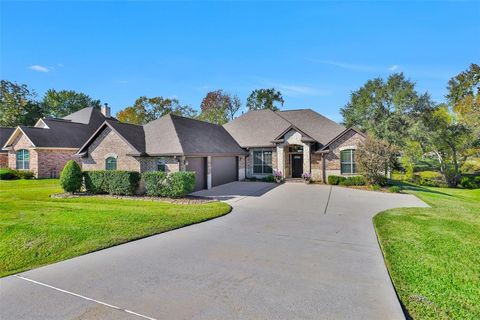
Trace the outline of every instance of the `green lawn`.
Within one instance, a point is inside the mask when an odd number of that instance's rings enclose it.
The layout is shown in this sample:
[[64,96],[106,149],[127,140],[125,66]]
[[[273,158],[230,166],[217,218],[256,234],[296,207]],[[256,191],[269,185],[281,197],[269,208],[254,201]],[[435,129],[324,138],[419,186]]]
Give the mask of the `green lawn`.
[[228,213],[231,209],[227,204],[215,202],[198,205],[184,205],[136,200],[126,200],[91,198],[53,199],[49,198],[50,194],[61,192],[58,180],[18,180],[14,181],[0,181],[0,277],[59,261],[118,244],[214,218]]
[[480,189],[474,190],[421,187],[410,186],[411,192],[429,204],[433,208],[407,208],[390,210],[375,216],[374,222],[390,274],[400,298],[413,319],[480,319]]

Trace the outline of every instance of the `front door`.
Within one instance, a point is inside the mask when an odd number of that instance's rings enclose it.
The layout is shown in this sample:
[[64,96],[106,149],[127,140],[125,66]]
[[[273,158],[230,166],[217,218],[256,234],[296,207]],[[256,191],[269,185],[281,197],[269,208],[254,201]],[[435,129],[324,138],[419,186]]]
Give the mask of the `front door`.
[[292,155],[292,178],[301,178],[302,174],[303,174],[303,155]]

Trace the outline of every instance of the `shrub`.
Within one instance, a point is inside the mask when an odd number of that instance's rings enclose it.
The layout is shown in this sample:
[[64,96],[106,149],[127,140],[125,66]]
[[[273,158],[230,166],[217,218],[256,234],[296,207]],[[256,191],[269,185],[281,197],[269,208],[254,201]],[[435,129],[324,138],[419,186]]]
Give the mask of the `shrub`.
[[266,182],[275,182],[275,177],[273,175],[269,175],[265,177],[264,180]]
[[388,188],[389,192],[395,193],[399,193],[401,189],[399,186],[392,186]]
[[165,196],[167,193],[167,173],[163,172],[146,172],[142,174],[145,183],[146,194],[150,196]]
[[413,178],[410,181],[414,183],[422,186],[437,187],[447,187],[447,183],[446,183],[444,178],[439,172],[431,171],[422,171],[424,172],[419,172],[414,174]]
[[180,172],[176,172],[168,174],[167,179],[167,186],[166,190],[167,190],[166,196],[173,197],[171,198],[181,197],[185,196],[193,191],[195,187],[195,172],[182,171]]
[[383,140],[377,139],[370,136],[366,138],[364,143],[360,145],[356,152],[356,161],[357,159],[359,173],[363,175],[369,184],[382,184],[386,183],[384,174],[387,170],[391,170],[396,166],[398,150],[387,142]]
[[351,176],[353,177],[348,177],[338,183],[341,185],[344,186],[361,186],[366,185],[366,181],[364,177],[360,176]]
[[339,184],[347,178],[341,176],[329,175],[327,181],[328,179],[328,184],[333,185],[337,185]]
[[370,187],[371,190],[376,191],[380,190],[381,188],[381,186],[376,184],[372,185]]
[[108,193],[114,195],[134,195],[137,189],[140,179],[140,175],[138,172],[130,171],[117,171],[112,170],[110,171],[100,170],[98,171],[88,171],[84,172],[86,190],[90,193],[97,194]]
[[140,179],[140,175],[138,172],[130,171],[123,171],[111,170],[106,172],[105,176],[107,180],[107,190],[109,194],[114,195],[134,195],[138,187]]
[[24,179],[29,180],[34,178],[34,173],[32,171],[24,170],[17,170],[16,172],[18,176],[20,179]]
[[89,193],[96,194],[103,194],[108,193],[108,189],[107,182],[105,176],[107,171],[104,171],[101,170],[97,171],[87,171],[83,172],[84,179],[86,191]]
[[465,176],[461,178],[460,183],[461,186],[467,189],[475,189],[480,188],[480,176],[475,176],[477,177],[471,176]]
[[18,175],[18,171],[17,171],[10,169],[0,169],[0,180],[13,180],[21,178]]
[[72,193],[76,192],[80,190],[82,186],[82,172],[80,166],[73,160],[69,160],[64,167],[61,173],[60,180],[60,184],[64,191]]

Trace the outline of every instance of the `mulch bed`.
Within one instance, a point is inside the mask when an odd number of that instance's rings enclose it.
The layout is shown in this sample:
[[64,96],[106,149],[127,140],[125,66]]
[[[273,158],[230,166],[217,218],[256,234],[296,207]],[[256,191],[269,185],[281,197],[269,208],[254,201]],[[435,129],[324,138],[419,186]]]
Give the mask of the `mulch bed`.
[[137,200],[146,201],[150,201],[165,202],[177,204],[202,204],[217,201],[212,199],[203,197],[192,196],[188,196],[181,198],[155,197],[145,196],[141,195],[129,196],[114,195],[102,194],[77,193],[73,194],[67,193],[51,194],[50,197],[53,198],[58,198],[62,199],[75,198],[95,198],[116,199]]

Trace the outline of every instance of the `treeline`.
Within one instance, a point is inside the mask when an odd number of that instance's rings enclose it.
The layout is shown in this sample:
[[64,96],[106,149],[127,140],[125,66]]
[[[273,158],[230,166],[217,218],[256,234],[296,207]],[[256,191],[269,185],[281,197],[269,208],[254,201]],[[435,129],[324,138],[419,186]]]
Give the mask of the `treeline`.
[[[366,144],[366,154],[381,156],[387,161],[386,165],[393,169],[394,163],[389,159],[399,159],[388,155],[394,153],[400,155],[401,165],[406,172],[407,176],[413,175],[413,168],[415,163],[422,159],[429,158],[434,159],[438,162],[439,170],[448,186],[456,186],[459,182],[462,175],[462,168],[467,161],[473,159],[478,161],[480,154],[480,66],[472,63],[469,68],[449,80],[447,85],[447,93],[443,102],[434,102],[427,92],[421,93],[416,90],[416,84],[401,73],[392,74],[387,79],[377,78],[368,81],[359,89],[351,93],[350,100],[341,110],[345,126],[354,126],[367,133],[370,138],[379,141],[371,141]],[[378,163],[378,159],[372,156],[370,163]],[[365,156],[363,161],[369,160]]]
[[[33,89],[28,88],[26,84],[19,84],[4,80],[0,80],[0,127],[13,127],[19,125],[33,125],[40,117],[55,117],[60,118],[86,107],[93,107],[100,108],[101,100],[91,98],[87,94],[70,90],[60,90],[50,89],[40,99]],[[181,104],[178,99],[166,98],[160,96],[152,97],[141,96],[131,105],[119,111],[116,116],[120,121],[133,124],[145,124],[162,116],[169,113],[202,120],[221,125],[235,118],[242,107],[242,102],[238,96],[221,90],[207,92],[200,105],[200,112],[188,105]],[[248,110],[270,109],[277,110],[282,106],[284,102],[281,92],[273,88],[253,90],[249,96],[245,105]]]

